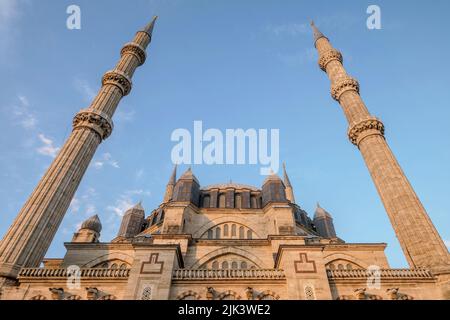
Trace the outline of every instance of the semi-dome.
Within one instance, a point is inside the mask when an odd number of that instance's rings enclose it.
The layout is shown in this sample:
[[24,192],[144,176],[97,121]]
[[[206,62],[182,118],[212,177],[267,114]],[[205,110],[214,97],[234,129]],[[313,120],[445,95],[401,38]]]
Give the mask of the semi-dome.
[[100,233],[102,229],[102,225],[98,215],[94,215],[83,222],[80,229],[87,229],[95,231],[99,233]]

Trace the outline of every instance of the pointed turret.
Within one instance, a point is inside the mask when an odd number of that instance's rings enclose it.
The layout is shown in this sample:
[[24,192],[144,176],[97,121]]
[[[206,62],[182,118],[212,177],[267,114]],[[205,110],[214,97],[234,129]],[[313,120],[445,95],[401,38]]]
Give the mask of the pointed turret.
[[317,207],[315,213],[313,222],[316,227],[317,231],[322,237],[327,238],[336,238],[336,234],[333,221],[331,214],[321,207],[319,203],[317,203]]
[[144,224],[145,212],[141,202],[140,202],[135,205],[127,210],[124,215],[122,219],[121,225],[118,233],[118,237],[130,238],[135,236],[141,232]]
[[285,186],[283,182],[279,176],[272,171],[271,173],[264,181],[262,188],[262,204],[264,208],[268,203],[273,202],[285,202],[287,201],[286,197]]
[[163,201],[165,203],[169,202],[172,199],[173,195],[174,188],[176,183],[176,179],[177,165],[175,165],[171,176],[166,187],[166,189]]
[[314,23],[314,21],[311,21],[311,26],[313,30],[314,40],[314,44],[316,45],[317,40],[319,40],[321,38],[326,38],[323,34],[316,26]]
[[83,222],[80,227],[78,231],[73,236],[72,242],[93,243],[98,242],[102,228],[102,225],[98,215],[94,215]]
[[152,34],[156,20],[157,20],[158,16],[154,16],[151,21],[151,22],[148,23],[145,27],[143,31],[149,34],[150,38],[152,35]]
[[173,193],[173,201],[182,202],[191,202],[197,206],[199,205],[200,191],[200,184],[198,180],[193,173],[190,166],[182,175],[176,183]]
[[295,203],[295,198],[292,186],[286,170],[286,166],[284,162],[283,164],[283,167],[284,183],[286,191],[286,197],[291,203]]

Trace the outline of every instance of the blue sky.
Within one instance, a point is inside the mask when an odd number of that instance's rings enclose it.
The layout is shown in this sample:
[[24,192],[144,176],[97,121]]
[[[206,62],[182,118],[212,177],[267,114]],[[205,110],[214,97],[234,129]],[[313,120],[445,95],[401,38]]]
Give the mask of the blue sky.
[[[346,138],[347,123],[339,105],[330,97],[328,79],[318,66],[308,22],[312,17],[338,50],[342,51],[348,72],[360,81],[362,96],[371,112],[383,120],[390,145],[444,240],[450,241],[450,172],[449,79],[450,70],[447,14],[450,9],[448,1],[366,1],[203,1],[185,0],[97,1],[0,0],[0,88],[0,150],[0,200],[2,204],[0,230],[3,235],[70,132],[72,118],[77,111],[88,106],[99,87],[102,74],[116,65],[121,47],[156,13],[159,17],[147,61],[135,74],[132,93],[123,99],[114,118],[115,128],[111,137],[99,147],[48,253],[47,257],[62,257],[65,252],[63,242],[70,241],[80,222],[97,212],[103,223],[102,241],[107,241],[114,237],[120,225],[120,214],[128,207],[141,199],[148,214],[160,203],[172,167],[170,152],[175,143],[169,140],[172,131],[178,128],[192,129],[194,120],[202,120],[204,128],[280,129],[280,159],[286,162],[298,202],[312,217],[317,201],[332,214],[338,235],[348,242],[386,242],[389,261],[393,267],[407,266],[400,247],[359,152]],[[260,186],[263,180],[258,165],[229,165],[217,166],[197,165],[192,168],[202,185],[232,181]],[[366,10],[369,4],[379,4],[382,14],[382,30],[367,30]],[[82,30],[68,30],[66,8],[72,4],[80,5],[82,15]]]

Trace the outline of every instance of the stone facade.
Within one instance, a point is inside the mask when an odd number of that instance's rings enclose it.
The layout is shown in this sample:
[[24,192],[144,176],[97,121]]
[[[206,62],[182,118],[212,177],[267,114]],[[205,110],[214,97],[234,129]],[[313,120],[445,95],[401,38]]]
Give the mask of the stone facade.
[[[215,300],[233,299],[252,300],[275,299],[344,299],[442,299],[435,274],[426,269],[391,269],[384,253],[385,243],[346,243],[336,235],[331,215],[318,205],[314,220],[298,205],[288,200],[284,191],[288,178],[286,172],[284,181],[276,175],[269,176],[264,183],[266,194],[260,189],[252,186],[231,183],[201,187],[190,168],[174,183],[169,181],[163,203],[146,216],[140,203],[126,211],[116,238],[107,243],[99,242],[95,238],[81,243],[75,235],[73,241],[65,244],[67,251],[63,259],[44,260],[44,268],[22,268],[18,277],[18,286],[3,287],[2,299],[201,299]],[[94,234],[102,230],[96,216],[82,224],[76,235],[91,230]],[[74,286],[73,267],[79,272],[80,285]],[[314,221],[320,221],[322,227],[318,228]],[[171,188],[181,190],[178,195]],[[174,195],[169,200],[167,194]]]
[[331,214],[318,205],[313,219],[296,203],[293,189],[285,168],[283,180],[276,174],[269,175],[261,187],[233,183],[202,186],[190,168],[177,179],[175,167],[167,185],[162,203],[148,214],[140,203],[126,211],[116,237],[109,242],[100,242],[101,223],[97,215],[83,223],[70,242],[65,244],[67,251],[63,259],[42,259],[65,213],[69,203],[99,143],[110,135],[113,128],[111,118],[121,97],[131,91],[131,78],[136,68],[146,60],[145,48],[150,43],[154,20],[121,50],[122,57],[116,68],[103,76],[103,86],[91,106],[75,116],[73,133],[35,190],[0,244],[0,299],[51,300],[105,300],[126,299],[149,300],[161,299],[250,300],[280,299],[329,300],[378,300],[449,299],[448,252],[385,141],[383,122],[370,115],[359,95],[359,83],[344,72],[342,55],[331,46],[327,38],[313,25],[316,47],[319,52],[319,66],[330,76],[332,96],[341,104],[350,124],[349,138],[361,151],[412,269],[391,269],[384,253],[385,243],[347,243],[337,236]]

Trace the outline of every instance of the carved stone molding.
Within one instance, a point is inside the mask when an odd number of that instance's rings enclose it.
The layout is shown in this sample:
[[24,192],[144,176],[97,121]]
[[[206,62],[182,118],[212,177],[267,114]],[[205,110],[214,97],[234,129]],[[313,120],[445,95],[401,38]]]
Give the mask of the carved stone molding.
[[118,70],[112,70],[105,73],[102,79],[102,85],[110,84],[114,85],[119,88],[122,92],[122,95],[125,96],[129,94],[131,90],[132,86],[132,82],[131,80],[125,73]]
[[370,135],[376,134],[384,136],[384,130],[385,132],[384,124],[378,119],[374,117],[369,118],[364,120],[350,127],[348,132],[348,136],[350,140],[354,145],[358,146],[362,139]]
[[144,63],[146,59],[146,53],[144,48],[138,44],[133,42],[128,42],[130,43],[125,44],[121,51],[121,56],[123,56],[126,54],[133,54],[139,61],[139,65],[145,64]]
[[105,114],[101,112],[90,109],[84,109],[79,112],[73,119],[73,129],[75,130],[81,128],[88,128],[96,132],[100,136],[101,140],[103,140],[109,137],[113,129],[113,124],[111,119]]
[[339,101],[341,96],[344,92],[350,91],[354,91],[358,93],[359,93],[359,84],[357,80],[353,78],[349,77],[347,77],[337,81],[337,82],[332,84],[331,89],[331,94],[333,98],[337,101]]
[[330,62],[335,60],[340,62],[342,63],[343,62],[343,58],[341,53],[338,51],[334,49],[332,49],[325,52],[320,56],[319,61],[318,63],[320,68],[324,71],[326,71],[326,68],[327,66]]

